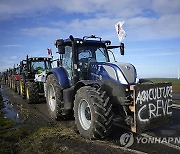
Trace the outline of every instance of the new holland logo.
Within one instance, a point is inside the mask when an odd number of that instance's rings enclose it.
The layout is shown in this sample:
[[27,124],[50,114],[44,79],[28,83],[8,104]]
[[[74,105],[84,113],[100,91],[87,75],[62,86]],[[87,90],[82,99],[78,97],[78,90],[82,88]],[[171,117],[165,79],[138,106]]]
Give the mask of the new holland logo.
[[129,66],[125,66],[126,69],[129,70],[130,70],[130,67]]

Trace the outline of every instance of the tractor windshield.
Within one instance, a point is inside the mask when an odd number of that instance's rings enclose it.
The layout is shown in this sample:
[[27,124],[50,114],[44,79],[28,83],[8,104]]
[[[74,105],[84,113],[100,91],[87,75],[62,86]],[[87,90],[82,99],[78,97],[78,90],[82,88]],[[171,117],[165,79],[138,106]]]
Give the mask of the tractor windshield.
[[31,67],[33,70],[49,70],[51,67],[51,65],[49,61],[33,61]]
[[108,62],[109,60],[109,58],[106,51],[106,48],[101,46],[80,46],[78,49],[79,56],[79,60],[87,60],[93,62]]
[[95,46],[91,45],[93,46],[87,45],[83,45],[85,46],[79,46],[78,49],[78,62],[79,74],[79,78],[85,80],[83,79],[88,79],[88,69],[92,62],[109,62],[109,58],[105,46],[101,46],[93,45]]
[[20,68],[18,67],[14,70],[14,74],[20,74]]

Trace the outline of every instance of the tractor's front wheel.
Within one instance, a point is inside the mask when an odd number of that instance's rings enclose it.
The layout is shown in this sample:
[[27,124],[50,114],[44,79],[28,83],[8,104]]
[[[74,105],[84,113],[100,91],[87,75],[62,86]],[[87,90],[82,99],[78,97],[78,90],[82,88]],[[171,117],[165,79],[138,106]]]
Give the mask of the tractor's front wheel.
[[27,81],[25,90],[26,96],[26,98],[29,104],[32,103],[37,103],[39,100],[39,94],[38,85],[36,83],[32,82],[28,82]]
[[100,87],[97,91],[96,88],[94,88],[89,86],[85,86],[85,87],[80,88],[77,92],[74,103],[74,112],[75,122],[78,130],[81,135],[87,138],[92,139],[100,139],[104,138],[108,135],[109,135],[112,129],[113,122],[113,118],[112,105],[109,101],[109,97],[106,95],[106,91],[103,91]]
[[46,97],[47,105],[49,113],[50,119],[51,117],[54,121],[56,118],[56,120],[60,118],[61,117],[60,110],[62,96],[61,92],[62,88],[59,84],[57,79],[55,75],[53,74],[52,74],[48,76],[46,83]]

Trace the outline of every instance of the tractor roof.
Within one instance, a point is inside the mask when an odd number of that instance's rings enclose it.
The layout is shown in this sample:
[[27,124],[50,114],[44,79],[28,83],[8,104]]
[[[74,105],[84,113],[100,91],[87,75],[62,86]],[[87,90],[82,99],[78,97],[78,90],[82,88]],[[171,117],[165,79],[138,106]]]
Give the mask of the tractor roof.
[[[81,44],[89,44],[94,45],[92,44],[97,45],[110,45],[111,43],[111,41],[109,40],[102,40],[102,38],[98,37],[94,36],[96,35],[93,35],[89,36],[85,36],[82,38],[72,38],[74,39],[74,43]],[[57,40],[58,41],[62,42],[59,44],[67,46],[65,45],[71,45],[72,40],[69,38],[67,39],[63,39],[65,40],[61,39]]]
[[30,61],[50,61],[52,59],[48,57],[31,57],[27,59]]

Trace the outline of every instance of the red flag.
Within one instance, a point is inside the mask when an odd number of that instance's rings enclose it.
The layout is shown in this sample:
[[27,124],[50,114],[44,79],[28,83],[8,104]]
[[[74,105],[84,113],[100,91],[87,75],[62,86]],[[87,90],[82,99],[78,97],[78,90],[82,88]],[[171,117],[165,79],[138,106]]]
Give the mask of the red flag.
[[49,48],[47,48],[48,52],[48,55],[52,55],[52,50]]

